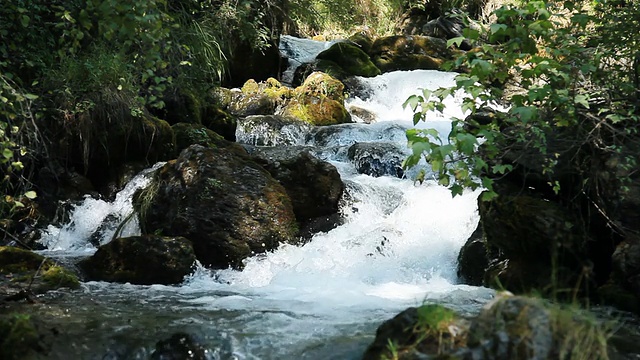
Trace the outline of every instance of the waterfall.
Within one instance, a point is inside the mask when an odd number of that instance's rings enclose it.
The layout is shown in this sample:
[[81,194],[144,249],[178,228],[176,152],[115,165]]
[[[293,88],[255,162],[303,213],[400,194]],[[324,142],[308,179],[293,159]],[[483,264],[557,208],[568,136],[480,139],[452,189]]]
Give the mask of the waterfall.
[[[210,270],[200,267],[179,286],[173,287],[155,285],[150,287],[90,282],[84,285],[87,297],[104,299],[110,305],[96,310],[85,306],[77,309],[92,317],[104,311],[104,326],[121,335],[139,338],[141,343],[154,344],[158,339],[151,334],[141,338],[151,322],[156,329],[194,332],[209,340],[216,358],[255,359],[338,359],[359,358],[380,323],[408,306],[418,305],[426,301],[437,301],[464,313],[476,311],[493,296],[493,290],[456,284],[456,262],[458,251],[478,224],[477,200],[480,191],[469,191],[453,199],[449,190],[429,178],[422,184],[414,184],[411,172],[402,176],[371,176],[360,173],[349,155],[349,148],[360,142],[374,149],[397,149],[396,159],[407,154],[405,130],[412,127],[412,113],[401,106],[408,96],[421,90],[453,85],[454,73],[421,70],[393,72],[373,78],[357,78],[360,91],[354,91],[345,103],[352,111],[366,111],[376,119],[370,125],[363,122],[325,127],[302,127],[296,130],[295,143],[312,149],[313,154],[335,165],[346,187],[345,200],[340,210],[344,223],[330,231],[316,234],[303,246],[283,245],[275,251],[247,259],[244,270]],[[148,184],[148,175],[156,166],[134,178],[113,202],[87,198],[73,209],[70,222],[62,227],[50,226],[43,234],[43,244],[60,253],[96,250],[89,238],[98,231],[99,244],[109,240],[116,228],[132,211],[131,195]],[[459,94],[445,100],[448,105],[446,114],[427,114],[425,122],[417,125],[435,127],[446,137],[450,127],[450,116],[462,117]],[[289,54],[311,54],[327,47],[326,43],[297,40],[287,45]],[[278,146],[291,141],[287,136],[273,136],[262,143]],[[254,142],[258,134],[240,133],[237,139]],[[124,234],[134,234],[138,228],[133,221]],[[117,320],[126,312],[130,323],[124,324]],[[296,47],[308,44],[315,50],[301,50]],[[390,161],[385,151],[379,161]],[[113,315],[113,305],[118,303],[117,316]]]

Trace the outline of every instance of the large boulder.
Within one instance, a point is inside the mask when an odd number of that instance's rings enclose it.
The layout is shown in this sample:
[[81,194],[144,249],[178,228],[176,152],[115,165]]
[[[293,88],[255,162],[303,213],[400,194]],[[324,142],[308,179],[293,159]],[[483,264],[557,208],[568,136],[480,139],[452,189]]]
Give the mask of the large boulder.
[[53,139],[55,151],[61,158],[66,159],[67,167],[79,169],[97,189],[104,187],[112,179],[111,175],[113,170],[128,162],[141,161],[151,163],[168,159],[174,156],[174,138],[171,126],[167,122],[142,111],[138,113],[133,112],[130,105],[119,100],[114,100],[79,115],[71,121],[65,122],[65,126]]
[[383,72],[387,72],[399,70],[434,69],[440,69],[446,60],[450,59],[452,55],[451,51],[447,48],[445,40],[438,38],[423,36],[413,36],[395,35],[376,39],[371,48],[369,54],[375,65]]
[[196,259],[191,242],[185,238],[177,237],[165,237],[154,235],[145,235],[123,238],[119,238],[99,247],[95,254],[79,263],[84,272],[89,280],[129,283],[146,285],[155,284],[176,284],[181,282],[185,276],[192,272]]
[[169,236],[184,236],[192,241],[198,260],[206,266],[217,268],[235,267],[241,269],[243,259],[257,253],[261,253],[275,249],[282,243],[292,243],[296,241],[297,225],[290,201],[284,188],[263,168],[245,155],[225,148],[208,148],[198,145],[193,145],[183,151],[177,159],[169,162],[157,172],[149,187],[136,196],[135,206],[139,213],[141,226],[148,233],[160,232]]
[[272,176],[282,184],[291,199],[296,218],[302,225],[315,218],[332,216],[338,212],[340,200],[344,191],[344,187],[337,169],[332,165],[313,156],[307,151],[296,152],[289,149],[271,148],[254,148],[250,153]]
[[348,42],[337,42],[328,49],[320,53],[316,57],[316,59],[332,61],[342,68],[347,74],[351,75],[369,77],[377,76],[382,72],[375,66],[367,54],[359,47]]
[[507,192],[498,189],[500,196],[490,201],[479,201],[479,209],[488,252],[495,255],[485,275],[485,284],[493,286],[501,286],[513,292],[525,292],[535,289],[549,295],[561,295],[554,291],[569,289],[578,289],[591,286],[587,246],[591,239],[579,217],[558,204],[536,195],[523,193],[517,189]]
[[485,271],[489,265],[489,259],[487,254],[486,243],[480,223],[476,229],[462,247],[458,256],[458,264],[457,275],[460,280],[465,284],[476,286],[482,286],[483,284]]

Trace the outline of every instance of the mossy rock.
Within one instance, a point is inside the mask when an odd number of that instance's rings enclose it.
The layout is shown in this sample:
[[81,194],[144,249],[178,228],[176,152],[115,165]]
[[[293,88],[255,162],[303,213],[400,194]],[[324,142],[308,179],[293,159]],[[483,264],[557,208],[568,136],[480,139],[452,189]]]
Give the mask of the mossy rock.
[[305,96],[324,97],[341,102],[344,102],[344,84],[339,80],[323,72],[314,72],[307,77],[301,86],[296,88],[294,91],[295,97]]
[[373,44],[373,39],[367,34],[363,31],[360,31],[355,33],[348,38],[349,41],[356,45],[363,51],[368,54]]
[[[405,310],[393,318],[384,322],[377,330],[375,340],[366,350],[363,359],[373,360],[394,359],[407,359],[430,358],[429,355],[441,354],[454,351],[464,346],[466,338],[466,332],[469,326],[469,322],[458,315],[452,310],[441,305],[433,304],[426,304],[419,307],[412,307]],[[398,357],[393,357],[390,346],[394,347]]]
[[437,70],[441,68],[445,61],[452,58],[452,52],[446,47],[446,41],[442,39],[424,36],[407,36],[398,35],[394,36],[383,37],[375,40],[369,53],[374,64],[383,72],[387,72],[399,70],[407,70],[426,69]]
[[232,115],[213,104],[209,104],[205,109],[202,119],[202,125],[206,126],[209,129],[219,134],[229,141],[236,141],[235,134],[238,118]]
[[292,99],[283,110],[282,115],[293,117],[313,125],[321,126],[328,125],[332,125],[351,122],[351,117],[341,102],[324,97],[301,97],[301,99]]
[[65,287],[68,288],[75,288],[79,287],[79,282],[77,276],[72,272],[51,260],[33,252],[14,247],[4,246],[0,248],[0,286],[0,292],[3,292],[7,295],[13,295],[23,289],[29,288],[36,293],[42,293],[51,290]]
[[178,153],[193,144],[198,144],[207,147],[211,147],[226,146],[226,140],[220,135],[202,125],[186,123],[176,123],[172,127],[176,137],[176,149]]
[[177,159],[169,162],[156,173],[149,187],[135,196],[134,207],[139,211],[141,227],[148,232],[159,232],[172,236],[184,236],[192,242],[197,258],[203,265],[218,268],[242,268],[244,258],[275,249],[282,243],[296,243],[297,225],[290,200],[284,188],[261,166],[232,148],[208,148],[198,145],[193,145],[182,151]]
[[277,115],[293,117],[313,125],[330,125],[351,122],[351,117],[344,105],[344,84],[340,81],[327,74],[320,72],[315,72],[308,76],[304,83],[295,89],[293,97],[286,102]]
[[144,285],[157,284],[176,284],[182,282],[183,278],[191,272],[196,259],[193,247],[190,241],[182,237],[164,237],[153,235],[145,235],[125,238],[119,238],[99,247],[98,251],[93,256],[78,263],[89,279],[116,282],[127,282]]
[[0,359],[7,360],[32,359],[43,357],[46,347],[42,340],[41,332],[31,316],[26,314],[14,313],[8,315],[0,316]]
[[347,42],[340,42],[333,45],[328,49],[318,54],[316,58],[322,60],[328,60],[333,62],[340,66],[344,71],[352,75],[368,77],[380,75],[381,71],[376,67],[367,54],[362,49],[355,45]]

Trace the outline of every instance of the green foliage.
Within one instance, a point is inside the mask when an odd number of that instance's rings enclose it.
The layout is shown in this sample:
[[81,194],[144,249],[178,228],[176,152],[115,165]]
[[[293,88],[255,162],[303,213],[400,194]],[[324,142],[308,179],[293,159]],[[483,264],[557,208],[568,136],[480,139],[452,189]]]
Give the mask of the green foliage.
[[[407,135],[413,153],[405,162],[405,166],[413,166],[423,157],[431,164],[441,184],[449,187],[454,196],[462,193],[463,188],[485,187],[484,199],[494,198],[493,180],[513,170],[513,164],[503,157],[511,149],[526,149],[544,159],[541,171],[556,192],[560,191],[559,184],[552,175],[561,153],[549,151],[548,136],[564,131],[571,132],[576,140],[571,148],[590,147],[593,152],[618,153],[623,140],[637,133],[637,124],[640,118],[634,102],[638,97],[638,81],[633,78],[640,28],[638,3],[619,8],[611,2],[599,0],[594,7],[586,7],[580,2],[525,1],[515,6],[503,6],[495,11],[496,22],[482,29],[467,28],[464,35],[476,44],[476,48],[458,57],[449,67],[464,70],[456,79],[456,86],[412,96],[404,103],[415,112],[414,123],[423,120],[429,111],[442,111],[444,98],[460,90],[466,92],[461,107],[470,114],[466,119],[453,119],[452,128],[446,139],[440,139],[434,130],[410,130]],[[508,110],[487,115],[487,109],[494,108],[500,103],[507,105]],[[451,38],[449,45],[463,40]],[[634,163],[628,157],[627,167]],[[626,19],[624,25],[616,19]]]
[[37,195],[34,191],[28,189],[28,184],[24,181],[23,174],[24,165],[22,159],[28,155],[26,147],[20,144],[22,135],[21,127],[27,121],[33,125],[35,116],[31,110],[31,103],[37,96],[22,91],[8,78],[0,72],[0,168],[2,175],[0,181],[0,219],[9,217],[17,207],[25,207],[20,198],[34,199]]
[[358,0],[354,1],[348,0],[303,0],[289,2],[290,9],[289,14],[293,21],[298,24],[302,33],[308,36],[320,34],[330,37],[347,37],[356,30],[362,30],[380,35],[389,35],[393,30],[404,9],[405,1],[397,0]]

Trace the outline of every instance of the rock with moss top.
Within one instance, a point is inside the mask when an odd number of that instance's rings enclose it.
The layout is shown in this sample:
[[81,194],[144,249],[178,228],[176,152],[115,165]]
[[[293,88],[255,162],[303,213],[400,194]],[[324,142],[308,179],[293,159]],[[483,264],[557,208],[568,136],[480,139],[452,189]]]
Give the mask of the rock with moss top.
[[379,75],[381,72],[374,64],[366,53],[360,48],[358,46],[348,42],[337,42],[328,49],[320,53],[316,57],[316,59],[332,61],[342,68],[347,74],[358,76],[371,77]]
[[627,351],[609,345],[608,340],[612,334],[610,325],[597,319],[586,311],[574,307],[551,304],[539,299],[503,294],[499,294],[494,300],[485,305],[480,314],[470,319],[463,318],[451,310],[439,305],[426,305],[416,308],[409,308],[392,319],[385,322],[378,328],[374,342],[370,345],[363,357],[367,360],[388,359],[464,359],[487,360],[546,360],[572,358],[599,359],[608,359],[608,354],[614,352],[623,353]]
[[304,83],[295,89],[293,96],[290,100],[286,102],[283,108],[279,113],[281,115],[294,117],[314,125],[330,125],[351,122],[351,117],[345,108],[344,103],[344,85],[338,80],[325,73],[319,72],[315,72],[308,76]]
[[405,310],[391,319],[386,321],[377,329],[375,339],[365,352],[363,360],[409,359],[432,358],[428,355],[452,353],[463,347],[469,325],[469,321],[459,316],[452,310],[440,305],[432,304],[426,304],[419,307],[412,307]]
[[203,265],[217,268],[242,268],[244,259],[255,254],[273,250],[283,243],[296,243],[297,225],[289,197],[284,189],[267,171],[244,154],[225,148],[208,148],[198,145],[192,145],[183,151],[177,159],[169,162],[157,172],[148,188],[136,196],[135,205],[140,214],[140,222],[144,230],[149,233],[159,232],[169,236],[184,236],[192,241],[197,258]]
[[31,251],[9,246],[0,246],[0,297],[9,296],[13,296],[28,288],[32,293],[42,293],[47,291],[65,287],[70,288],[76,288],[80,285],[78,279],[74,273],[58,264],[52,260],[44,257]]
[[9,314],[0,316],[0,359],[7,360],[33,359],[46,358],[47,351],[51,346],[53,338],[50,335],[54,332],[45,330],[43,324],[32,316],[28,314],[16,313]]
[[79,263],[79,265],[90,280],[95,280],[149,285],[150,284],[176,284],[182,282],[183,278],[191,272],[196,259],[192,244],[189,240],[181,237],[165,237],[153,235],[146,235],[123,238],[119,238],[99,247],[95,254]]
[[369,54],[375,65],[383,72],[387,72],[399,70],[407,70],[426,69],[437,70],[441,68],[445,61],[452,57],[451,51],[447,48],[445,40],[426,36],[410,36],[396,35],[376,39],[371,48]]

